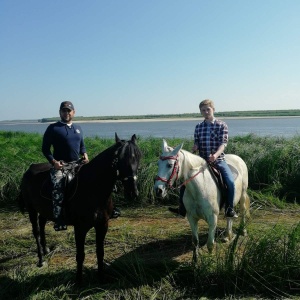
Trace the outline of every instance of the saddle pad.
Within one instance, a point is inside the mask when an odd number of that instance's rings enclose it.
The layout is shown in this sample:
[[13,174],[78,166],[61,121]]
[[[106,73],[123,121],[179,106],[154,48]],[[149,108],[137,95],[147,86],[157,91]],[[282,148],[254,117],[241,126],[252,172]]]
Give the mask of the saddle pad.
[[233,166],[228,163],[228,165],[230,169],[232,172],[234,180],[236,180],[236,178],[237,178],[239,173],[237,169]]

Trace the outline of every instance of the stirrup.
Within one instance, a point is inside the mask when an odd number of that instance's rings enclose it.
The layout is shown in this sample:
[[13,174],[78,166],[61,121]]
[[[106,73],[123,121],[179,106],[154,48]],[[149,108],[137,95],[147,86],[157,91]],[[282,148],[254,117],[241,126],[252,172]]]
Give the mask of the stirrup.
[[231,208],[229,208],[231,207],[227,208],[225,215],[225,217],[230,218],[238,218],[238,216],[235,211]]
[[117,217],[121,216],[121,211],[117,208],[115,207],[113,210],[112,214],[111,214],[110,218],[119,218]]
[[54,228],[55,231],[60,231],[67,230],[67,225],[63,224],[62,224],[55,223],[53,228]]

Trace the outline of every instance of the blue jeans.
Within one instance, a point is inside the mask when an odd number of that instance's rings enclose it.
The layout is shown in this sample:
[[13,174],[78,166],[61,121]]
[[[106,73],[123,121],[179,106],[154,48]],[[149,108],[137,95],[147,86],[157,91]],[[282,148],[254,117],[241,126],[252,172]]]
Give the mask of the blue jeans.
[[224,160],[216,160],[214,164],[214,165],[220,172],[222,176],[222,178],[227,187],[227,193],[228,191],[227,197],[227,201],[225,209],[227,210],[228,206],[229,207],[233,208],[234,206],[233,205],[235,193],[235,187],[234,180],[232,172],[229,167],[226,161]]

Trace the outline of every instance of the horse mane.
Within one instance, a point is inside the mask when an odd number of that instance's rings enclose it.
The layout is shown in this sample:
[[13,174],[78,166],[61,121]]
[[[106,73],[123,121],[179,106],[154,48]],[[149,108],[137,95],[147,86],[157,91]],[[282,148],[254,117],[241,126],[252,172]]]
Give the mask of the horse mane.
[[122,140],[121,142],[126,144],[122,148],[119,154],[120,155],[120,159],[127,158],[130,160],[128,161],[138,161],[140,160],[142,155],[140,150],[135,143],[130,140],[131,141],[126,141]]
[[185,165],[181,167],[182,175],[185,179],[186,178],[190,177],[190,173],[192,170],[197,171],[202,167],[205,167],[207,164],[205,160],[199,156],[192,153],[188,151],[181,149],[180,151],[184,158],[181,163]]

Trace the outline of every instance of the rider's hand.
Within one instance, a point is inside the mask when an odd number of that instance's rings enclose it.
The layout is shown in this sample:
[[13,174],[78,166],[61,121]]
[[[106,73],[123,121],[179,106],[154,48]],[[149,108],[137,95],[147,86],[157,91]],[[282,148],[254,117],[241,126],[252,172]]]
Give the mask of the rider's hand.
[[89,161],[87,153],[84,153],[82,159],[82,163],[85,164],[89,162]]
[[63,165],[63,162],[61,161],[52,160],[54,161],[51,163],[53,163],[53,167],[57,170],[61,169]]
[[209,162],[215,162],[217,158],[215,155],[216,154],[210,154],[209,159],[208,157]]

